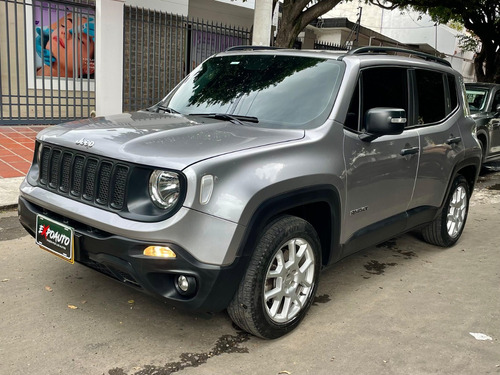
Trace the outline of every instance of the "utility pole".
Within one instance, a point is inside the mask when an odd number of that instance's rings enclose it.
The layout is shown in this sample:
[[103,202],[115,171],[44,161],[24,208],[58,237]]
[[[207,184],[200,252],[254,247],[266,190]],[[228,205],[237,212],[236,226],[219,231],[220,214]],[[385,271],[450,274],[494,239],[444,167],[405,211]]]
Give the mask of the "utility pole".
[[252,45],[257,46],[270,46],[273,10],[272,6],[273,4],[273,0],[256,0],[255,3],[253,30]]
[[359,36],[360,26],[362,14],[362,7],[360,6],[358,7],[359,11],[359,15],[356,24],[356,36],[354,41],[353,46],[356,47],[358,46]]

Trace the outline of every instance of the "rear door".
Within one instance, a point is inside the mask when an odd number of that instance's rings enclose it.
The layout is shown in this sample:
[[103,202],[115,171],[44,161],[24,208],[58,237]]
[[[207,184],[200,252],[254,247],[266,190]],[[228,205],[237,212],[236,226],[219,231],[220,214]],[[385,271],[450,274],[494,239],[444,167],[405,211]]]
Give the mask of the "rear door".
[[412,84],[414,92],[414,106],[415,110],[410,121],[419,134],[421,147],[420,158],[414,194],[409,209],[421,207],[439,207],[443,201],[448,185],[452,177],[453,169],[464,148],[459,126],[459,122],[464,120],[458,105],[458,83],[453,75],[437,71],[421,69],[411,70]]

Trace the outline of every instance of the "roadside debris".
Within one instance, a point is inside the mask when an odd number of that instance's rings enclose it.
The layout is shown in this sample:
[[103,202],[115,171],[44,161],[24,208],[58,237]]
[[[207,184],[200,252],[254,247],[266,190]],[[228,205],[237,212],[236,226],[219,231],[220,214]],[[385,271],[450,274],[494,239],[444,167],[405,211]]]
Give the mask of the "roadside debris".
[[494,340],[491,337],[482,333],[478,333],[468,332],[477,340],[483,341],[490,340]]

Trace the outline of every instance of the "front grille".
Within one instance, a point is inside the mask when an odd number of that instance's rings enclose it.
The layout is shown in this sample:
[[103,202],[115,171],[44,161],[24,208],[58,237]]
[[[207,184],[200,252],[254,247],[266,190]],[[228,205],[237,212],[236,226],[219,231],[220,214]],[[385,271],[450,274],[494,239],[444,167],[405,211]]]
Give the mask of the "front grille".
[[126,187],[131,168],[127,164],[68,149],[43,144],[41,153],[39,169],[40,173],[38,182],[41,187],[80,201],[101,207],[116,210],[123,210],[126,200]]

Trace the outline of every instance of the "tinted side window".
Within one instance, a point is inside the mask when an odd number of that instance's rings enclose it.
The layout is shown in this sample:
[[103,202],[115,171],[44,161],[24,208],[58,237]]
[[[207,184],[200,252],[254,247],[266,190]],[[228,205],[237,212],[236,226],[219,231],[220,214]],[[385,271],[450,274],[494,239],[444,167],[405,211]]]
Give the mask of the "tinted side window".
[[359,131],[359,81],[357,84],[350,103],[344,126],[355,131]]
[[408,87],[407,70],[402,68],[395,68],[389,67],[387,68],[377,68],[367,69],[362,72],[361,81],[361,85],[362,95],[361,93],[362,108],[361,113],[363,117],[369,109],[380,107],[393,108],[399,108],[404,109],[408,114]]
[[500,105],[500,90],[496,92],[492,107],[492,111],[495,112],[497,112],[497,106]]
[[418,124],[426,124],[438,122],[445,118],[447,114],[446,107],[446,100],[444,80],[442,73],[425,70],[416,70],[416,85],[418,98],[417,113]]

